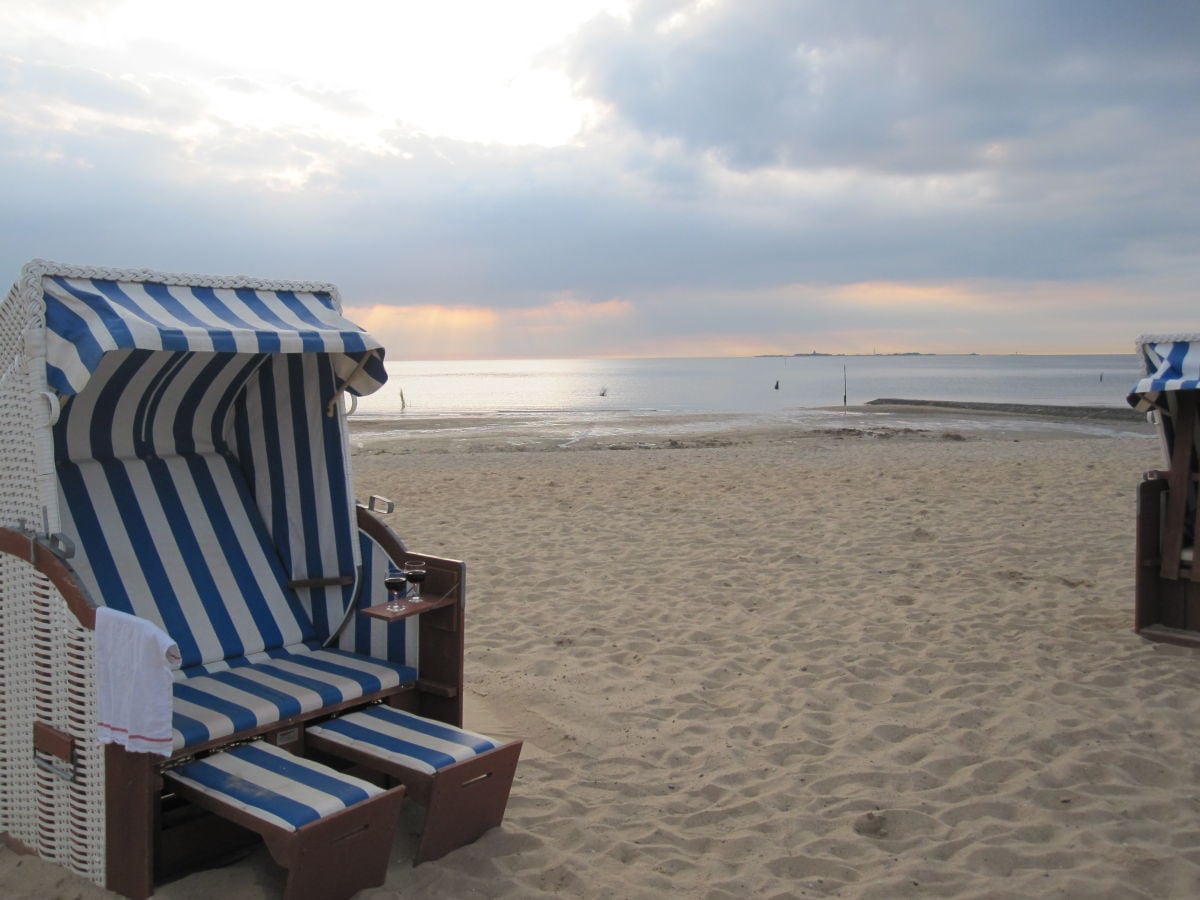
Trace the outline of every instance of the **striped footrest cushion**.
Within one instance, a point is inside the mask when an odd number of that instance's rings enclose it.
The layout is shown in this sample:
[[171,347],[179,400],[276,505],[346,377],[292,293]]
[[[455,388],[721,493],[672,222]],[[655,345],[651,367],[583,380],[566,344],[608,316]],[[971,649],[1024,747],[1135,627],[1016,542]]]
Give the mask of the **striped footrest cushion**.
[[307,734],[323,738],[331,743],[353,749],[426,774],[432,774],[441,769],[495,749],[499,744],[486,736],[385,706],[379,705],[307,728]]
[[187,786],[220,804],[235,808],[255,818],[290,831],[295,831],[308,824],[383,793],[383,789],[362,780],[338,772],[323,765],[296,756],[267,743],[259,741],[223,751],[166,772],[166,777]]

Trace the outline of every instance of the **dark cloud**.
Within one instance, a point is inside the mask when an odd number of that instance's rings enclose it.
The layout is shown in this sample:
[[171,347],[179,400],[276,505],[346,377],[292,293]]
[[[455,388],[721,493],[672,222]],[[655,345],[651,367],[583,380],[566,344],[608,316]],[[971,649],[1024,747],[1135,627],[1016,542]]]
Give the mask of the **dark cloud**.
[[[579,90],[609,105],[622,120],[642,134],[679,140],[696,151],[711,151],[732,166],[747,169],[769,166],[864,168],[901,174],[1003,168],[1002,145],[1015,144],[1017,152],[1034,153],[1052,136],[1061,152],[1082,149],[1066,138],[1090,120],[1123,110],[1155,140],[1165,129],[1200,132],[1200,109],[1193,101],[1200,65],[1200,5],[1175,3],[1067,2],[1048,4],[1034,0],[993,0],[963,4],[846,0],[836,3],[801,3],[790,0],[742,0],[736,3],[642,3],[628,22],[609,16],[597,18],[577,36],[570,60]],[[1102,144],[1123,157],[1135,132],[1125,131]]]

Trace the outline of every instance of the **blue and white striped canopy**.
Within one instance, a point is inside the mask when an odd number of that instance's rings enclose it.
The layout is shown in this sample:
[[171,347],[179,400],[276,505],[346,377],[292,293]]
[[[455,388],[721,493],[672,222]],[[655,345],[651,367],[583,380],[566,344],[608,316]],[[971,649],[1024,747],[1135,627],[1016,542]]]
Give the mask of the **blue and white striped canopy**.
[[1148,410],[1157,405],[1159,395],[1164,392],[1200,389],[1200,334],[1177,334],[1173,335],[1145,335],[1137,339],[1137,350],[1146,375],[1134,385],[1127,399],[1130,404],[1140,410]]
[[[78,568],[99,572],[88,589],[107,606],[144,613],[123,593],[127,587],[169,602],[176,591],[183,611],[163,627],[181,643],[193,667],[218,663],[234,645],[245,654],[331,638],[353,598],[360,553],[349,464],[346,414],[336,401],[344,390],[367,395],[386,381],[381,345],[342,316],[336,288],[329,284],[81,268],[35,260],[24,267],[17,291],[29,311],[44,310],[45,328],[28,331],[30,354],[43,358],[48,386],[62,398],[51,424],[62,519],[77,547]],[[220,640],[205,636],[189,644],[198,595],[235,598],[256,592],[304,605],[304,620],[262,632],[248,624],[254,616],[224,612],[236,625]],[[227,511],[248,529],[236,548],[220,546],[232,529],[221,518]],[[177,571],[205,573],[209,589],[198,593],[176,577]],[[247,558],[245,548],[255,541],[261,546],[257,562]],[[316,582],[298,594],[289,582]],[[272,623],[286,622],[286,615],[271,613]]]
[[48,385],[64,397],[80,392],[107,352],[118,350],[146,350],[212,353],[274,354],[327,353],[333,361],[335,374],[343,387],[358,395],[370,394],[386,381],[381,344],[340,315],[331,286],[313,286],[308,290],[274,288],[269,282],[227,287],[204,286],[204,278],[194,285],[135,278],[78,277],[51,270],[42,275],[41,288],[47,323],[46,357]]

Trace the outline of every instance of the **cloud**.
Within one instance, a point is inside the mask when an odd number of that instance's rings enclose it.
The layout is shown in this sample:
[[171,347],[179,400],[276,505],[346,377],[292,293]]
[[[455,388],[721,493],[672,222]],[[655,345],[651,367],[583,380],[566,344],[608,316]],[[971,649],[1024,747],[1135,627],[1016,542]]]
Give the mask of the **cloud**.
[[1152,13],[1134,4],[993,0],[948,8],[936,2],[793,3],[788,0],[743,0],[737,3],[651,2],[638,4],[628,20],[601,15],[577,36],[569,59],[579,90],[607,105],[622,122],[645,135],[677,140],[693,150],[712,152],[737,169],[778,166],[867,169],[892,173],[937,173],[1000,168],[1015,155],[1053,160],[1064,151],[1121,159],[1137,131],[1114,132],[1104,142],[1082,145],[1072,136],[1092,136],[1086,124],[1121,111],[1152,130],[1146,143],[1183,125],[1195,135],[1200,115],[1190,100],[1200,67],[1193,40],[1200,32],[1200,8],[1187,4],[1159,5]]
[[359,92],[346,89],[315,88],[301,84],[294,84],[290,87],[296,94],[322,107],[343,115],[360,116],[368,115],[370,111],[369,106]]
[[344,314],[379,338],[393,358],[451,359],[470,358],[543,358],[584,353],[619,356],[625,354],[627,331],[635,307],[626,301],[614,300],[597,303],[580,301],[570,297],[558,297],[541,306],[503,310],[487,307],[423,305],[411,306],[376,305],[371,307],[346,306]]
[[320,72],[231,67],[190,47],[142,37],[145,54],[122,56],[70,36],[46,39],[18,28],[0,40],[0,167],[8,214],[0,218],[0,265],[13,276],[26,258],[335,281],[347,302],[395,341],[398,355],[464,356],[796,352],[830,344],[858,349],[1019,349],[1056,335],[1057,347],[1123,349],[1148,319],[1170,331],[1194,321],[1189,288],[1200,275],[1200,106],[1200,28],[1192,5],[1042,3],[670,2],[633,3],[627,17],[597,16],[540,62],[563,67],[597,118],[573,140],[552,147],[452,139],[371,106],[379,85],[349,86]]

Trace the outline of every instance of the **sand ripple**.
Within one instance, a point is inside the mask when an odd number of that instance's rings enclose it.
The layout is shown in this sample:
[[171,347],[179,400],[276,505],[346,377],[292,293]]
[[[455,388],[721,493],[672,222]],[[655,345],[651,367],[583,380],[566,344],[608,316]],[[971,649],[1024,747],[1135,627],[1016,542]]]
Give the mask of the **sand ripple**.
[[[467,676],[472,714],[528,742],[504,826],[468,848],[414,870],[398,860],[386,887],[363,896],[514,897],[1182,897],[1200,896],[1200,654],[1142,641],[1131,633],[1133,492],[1141,471],[1159,463],[1157,446],[1142,438],[958,441],[813,435],[703,449],[436,453],[372,451],[355,460],[361,490],[407,499],[393,523],[414,548],[468,559],[471,579]],[[198,896],[228,884],[221,873],[205,873],[163,889],[161,896]]]

